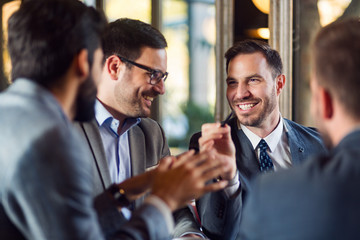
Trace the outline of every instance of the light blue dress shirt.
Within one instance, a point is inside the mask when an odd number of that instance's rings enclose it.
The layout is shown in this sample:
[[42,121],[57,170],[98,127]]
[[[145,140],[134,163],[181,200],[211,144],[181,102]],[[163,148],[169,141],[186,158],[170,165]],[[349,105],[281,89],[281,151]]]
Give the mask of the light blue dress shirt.
[[[134,126],[140,123],[141,119],[139,118],[130,118],[126,119],[121,128],[121,130],[118,134],[119,120],[115,119],[105,108],[101,103],[97,100],[95,104],[95,114],[96,120],[99,126],[99,130],[102,140],[112,182],[115,183],[119,183],[131,177],[131,163],[129,147],[128,131]],[[123,212],[126,218],[130,216],[128,211],[124,210]]]

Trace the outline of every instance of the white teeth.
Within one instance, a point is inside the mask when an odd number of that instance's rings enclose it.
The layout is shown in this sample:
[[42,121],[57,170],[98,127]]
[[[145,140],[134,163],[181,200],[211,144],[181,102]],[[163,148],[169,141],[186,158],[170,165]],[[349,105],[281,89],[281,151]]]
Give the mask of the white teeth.
[[148,96],[144,96],[145,99],[151,101],[153,101],[153,97]]
[[257,104],[239,104],[238,107],[242,110],[247,110],[251,108]]

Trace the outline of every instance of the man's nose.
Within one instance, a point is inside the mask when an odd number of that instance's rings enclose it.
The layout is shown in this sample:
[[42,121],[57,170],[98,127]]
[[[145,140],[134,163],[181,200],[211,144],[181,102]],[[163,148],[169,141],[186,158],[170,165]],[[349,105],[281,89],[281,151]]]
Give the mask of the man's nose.
[[159,95],[163,95],[165,92],[165,82],[162,80],[159,81],[159,82],[153,85],[154,92],[155,90]]
[[239,100],[240,99],[248,98],[251,94],[247,85],[248,84],[239,84],[236,91],[236,96]]

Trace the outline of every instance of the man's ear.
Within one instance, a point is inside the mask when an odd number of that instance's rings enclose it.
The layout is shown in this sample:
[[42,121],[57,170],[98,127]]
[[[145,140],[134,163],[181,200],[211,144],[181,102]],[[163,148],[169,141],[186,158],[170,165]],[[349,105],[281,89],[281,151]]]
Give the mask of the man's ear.
[[82,49],[77,56],[77,71],[81,79],[84,80],[89,77],[90,72],[90,68],[88,60],[88,50],[84,49]]
[[112,55],[106,59],[105,66],[106,72],[108,73],[112,80],[117,80],[120,73],[121,68],[123,65],[123,61],[122,63],[118,56]]
[[276,79],[276,92],[278,97],[285,85],[285,80],[286,82],[285,76],[284,74],[280,74]]
[[322,116],[324,119],[330,119],[333,117],[334,109],[334,104],[333,99],[329,91],[322,87],[319,87],[320,104],[321,108]]

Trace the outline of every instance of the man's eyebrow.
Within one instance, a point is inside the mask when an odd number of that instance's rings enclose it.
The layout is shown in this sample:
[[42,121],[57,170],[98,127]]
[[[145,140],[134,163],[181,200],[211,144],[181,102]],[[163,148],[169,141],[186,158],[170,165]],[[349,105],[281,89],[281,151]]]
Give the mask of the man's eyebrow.
[[235,80],[235,78],[233,77],[229,77],[229,75],[226,79],[226,82],[233,80]]
[[257,78],[263,78],[263,76],[256,73],[251,75],[250,75],[246,77],[246,79]]

